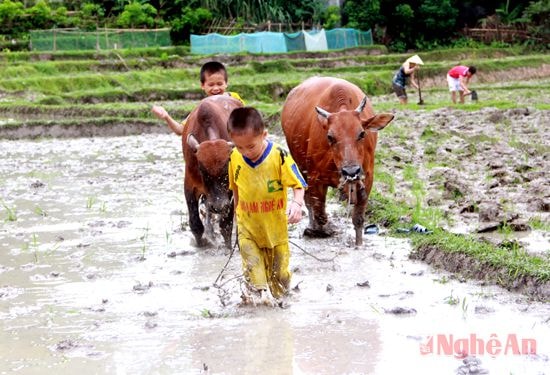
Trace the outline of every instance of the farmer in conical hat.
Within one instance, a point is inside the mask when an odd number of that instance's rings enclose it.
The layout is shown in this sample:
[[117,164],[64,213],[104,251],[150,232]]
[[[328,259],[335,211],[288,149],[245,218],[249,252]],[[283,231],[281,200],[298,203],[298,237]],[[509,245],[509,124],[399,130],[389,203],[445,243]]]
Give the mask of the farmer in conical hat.
[[415,55],[410,57],[402,64],[400,68],[395,74],[392,81],[392,87],[401,104],[407,104],[407,94],[405,88],[408,80],[410,79],[412,86],[418,89],[418,84],[415,78],[415,71],[419,69],[423,62],[418,55]]

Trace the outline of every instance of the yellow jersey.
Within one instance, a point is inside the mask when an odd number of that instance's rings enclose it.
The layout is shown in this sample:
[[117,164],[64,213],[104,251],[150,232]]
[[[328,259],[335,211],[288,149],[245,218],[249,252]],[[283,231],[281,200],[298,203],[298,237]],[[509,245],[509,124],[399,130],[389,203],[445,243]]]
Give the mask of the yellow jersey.
[[238,93],[234,92],[228,92],[228,95],[240,101],[243,105],[244,107],[245,103],[243,99],[242,99]]
[[259,248],[271,248],[288,242],[288,234],[286,209],[287,203],[287,188],[307,188],[307,184],[290,154],[281,146],[268,140],[268,144],[262,156],[255,163],[245,157],[236,149],[232,151],[229,164],[229,181],[230,189],[238,191],[238,205],[236,209],[237,226],[239,238],[248,238],[255,241]]

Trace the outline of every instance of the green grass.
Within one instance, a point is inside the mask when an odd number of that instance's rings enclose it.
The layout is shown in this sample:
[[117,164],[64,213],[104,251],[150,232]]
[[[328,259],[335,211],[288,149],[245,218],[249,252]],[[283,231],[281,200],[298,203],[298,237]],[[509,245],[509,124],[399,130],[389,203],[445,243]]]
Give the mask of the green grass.
[[485,242],[481,242],[476,238],[472,236],[457,235],[442,231],[435,231],[433,235],[414,235],[410,237],[414,248],[416,249],[427,246],[434,247],[442,251],[449,253],[457,253],[464,254],[490,267],[494,270],[500,270],[511,279],[516,279],[520,277],[531,277],[540,282],[545,282],[550,281],[550,260],[537,256],[531,255],[521,248],[517,246],[508,247],[504,246],[499,247]]
[[[514,280],[523,277],[533,278],[540,282],[550,281],[550,257],[543,257],[531,255],[518,245],[506,246],[497,246],[484,242],[473,236],[457,235],[441,229],[438,225],[443,219],[443,213],[428,207],[411,205],[407,202],[401,202],[383,195],[374,189],[369,198],[369,204],[367,214],[370,221],[381,223],[387,227],[393,235],[399,235],[397,228],[410,228],[411,224],[404,224],[404,222],[421,224],[434,231],[432,235],[416,234],[407,234],[411,239],[414,252],[425,247],[431,247],[447,253],[463,254],[479,262],[489,268],[494,275],[492,281],[507,286],[511,286]],[[550,224],[539,218],[534,218],[530,222],[534,229],[549,230]],[[502,279],[502,273],[506,276],[506,280]],[[408,173],[414,178],[414,172]],[[469,277],[476,277],[472,273]]]

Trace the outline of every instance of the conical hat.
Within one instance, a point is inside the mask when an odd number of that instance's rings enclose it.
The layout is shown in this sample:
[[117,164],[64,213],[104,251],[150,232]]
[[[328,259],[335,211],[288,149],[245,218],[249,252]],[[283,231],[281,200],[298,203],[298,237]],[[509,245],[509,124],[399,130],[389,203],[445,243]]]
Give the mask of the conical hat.
[[418,65],[422,65],[424,64],[422,60],[418,55],[414,55],[406,60],[407,63],[414,63]]

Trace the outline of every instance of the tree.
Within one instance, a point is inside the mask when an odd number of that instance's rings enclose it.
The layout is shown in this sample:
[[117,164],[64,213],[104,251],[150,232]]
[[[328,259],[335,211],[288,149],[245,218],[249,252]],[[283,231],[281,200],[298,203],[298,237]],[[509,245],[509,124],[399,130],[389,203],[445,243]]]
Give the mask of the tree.
[[22,26],[22,22],[21,21],[24,14],[24,5],[20,2],[14,2],[10,0],[5,0],[0,3],[0,22],[5,30],[6,34],[13,37],[16,37],[25,30]]
[[417,27],[420,32],[420,36],[417,40],[416,46],[425,48],[431,46],[448,43],[456,32],[456,21],[458,14],[458,10],[452,6],[450,0],[424,0],[418,9],[419,19],[422,21],[417,24]]
[[458,10],[452,6],[450,0],[425,0],[421,5],[419,9],[419,17],[422,21],[421,25],[424,25],[424,38],[429,41],[441,41],[446,40],[455,33],[455,29]]
[[45,0],[38,0],[34,6],[28,9],[28,13],[30,17],[30,28],[35,29],[46,29],[51,28],[54,24],[54,17],[51,9]]
[[540,0],[538,1],[531,1],[523,14],[523,18],[529,23],[528,30],[533,36],[542,40],[547,50],[550,46],[550,0]]
[[322,18],[323,22],[323,27],[326,29],[332,29],[336,27],[340,26],[341,18],[340,11],[340,7],[336,6],[329,6],[325,11]]
[[91,31],[99,27],[100,20],[102,20],[105,14],[104,10],[99,4],[87,3],[82,6],[81,13],[81,20],[80,25],[83,29]]
[[125,28],[154,27],[155,23],[155,19],[157,12],[153,6],[149,4],[141,4],[135,1],[125,6],[123,12],[119,16],[117,20],[117,25]]
[[344,4],[343,11],[347,20],[347,26],[362,30],[374,29],[377,24],[386,24],[386,17],[381,12],[381,7],[380,0],[369,0],[365,1],[357,0],[347,0]]
[[201,32],[205,26],[210,24],[213,18],[213,16],[210,10],[203,8],[191,9],[190,7],[186,7],[183,11],[180,17],[172,22],[171,33],[171,39],[177,44],[179,44],[189,40],[191,34]]
[[414,28],[415,13],[410,4],[398,4],[391,18],[396,22],[394,24],[398,32],[395,39],[392,44],[394,49],[400,51],[404,51],[408,48],[406,47],[414,45],[417,37],[418,36]]

